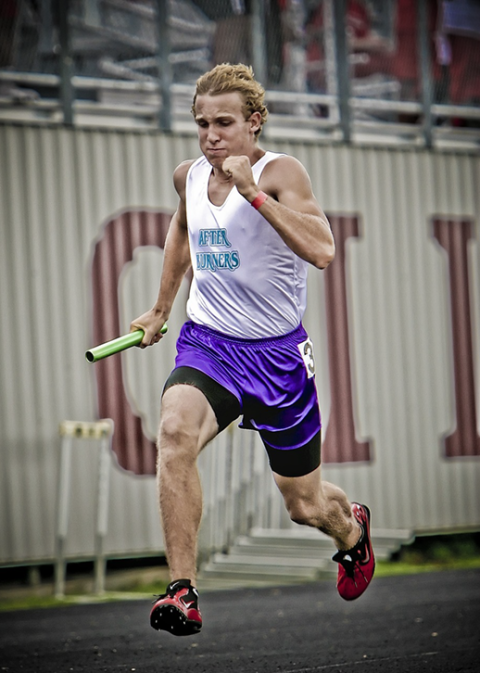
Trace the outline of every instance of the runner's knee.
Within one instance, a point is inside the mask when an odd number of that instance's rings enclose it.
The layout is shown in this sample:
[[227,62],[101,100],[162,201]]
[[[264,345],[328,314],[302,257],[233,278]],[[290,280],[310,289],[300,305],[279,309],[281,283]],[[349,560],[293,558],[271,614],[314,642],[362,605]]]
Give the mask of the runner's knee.
[[178,385],[171,388],[164,394],[162,402],[162,410],[157,443],[162,464],[171,460],[189,462],[194,462],[204,445],[215,436],[217,429],[215,417],[207,401],[201,392],[190,386],[182,386]]
[[200,428],[193,427],[187,423],[182,423],[182,419],[174,414],[167,414],[161,417],[158,438],[158,447],[161,452],[165,454],[170,450],[174,450],[178,454],[183,451],[189,452],[197,446]]
[[318,505],[309,499],[299,497],[292,497],[284,501],[291,520],[298,524],[304,525],[317,526],[320,514]]

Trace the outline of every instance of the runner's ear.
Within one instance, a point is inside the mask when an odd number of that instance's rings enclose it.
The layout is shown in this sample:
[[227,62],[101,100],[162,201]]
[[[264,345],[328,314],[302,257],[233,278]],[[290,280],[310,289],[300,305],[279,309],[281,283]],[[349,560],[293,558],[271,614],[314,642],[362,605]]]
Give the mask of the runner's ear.
[[260,112],[256,111],[251,114],[248,120],[250,123],[250,127],[253,133],[255,133],[259,130],[261,126],[261,122],[262,118]]

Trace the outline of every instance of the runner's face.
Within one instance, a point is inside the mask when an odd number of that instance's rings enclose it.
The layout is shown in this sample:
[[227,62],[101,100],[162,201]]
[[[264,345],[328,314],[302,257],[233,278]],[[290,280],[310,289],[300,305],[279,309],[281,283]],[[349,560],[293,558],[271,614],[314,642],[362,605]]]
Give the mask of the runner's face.
[[246,121],[243,111],[242,99],[239,93],[232,92],[214,96],[206,94],[197,96],[195,107],[195,120],[197,124],[200,148],[210,163],[215,167],[221,168],[224,160],[229,156],[250,155],[255,146],[255,132],[259,127],[259,113],[255,113]]

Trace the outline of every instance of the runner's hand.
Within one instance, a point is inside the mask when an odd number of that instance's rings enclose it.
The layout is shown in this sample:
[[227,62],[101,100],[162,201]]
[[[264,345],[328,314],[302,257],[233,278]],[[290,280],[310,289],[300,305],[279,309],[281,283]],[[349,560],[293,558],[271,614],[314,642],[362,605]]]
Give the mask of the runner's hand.
[[225,159],[222,166],[222,170],[226,175],[231,177],[240,194],[249,200],[253,200],[258,192],[259,189],[255,182],[249,158],[243,155],[241,156],[230,156]]
[[144,336],[142,342],[138,346],[143,349],[159,342],[163,336],[160,331],[165,322],[165,319],[163,315],[154,309],[151,309],[131,322],[130,328],[130,332],[138,330],[144,330]]

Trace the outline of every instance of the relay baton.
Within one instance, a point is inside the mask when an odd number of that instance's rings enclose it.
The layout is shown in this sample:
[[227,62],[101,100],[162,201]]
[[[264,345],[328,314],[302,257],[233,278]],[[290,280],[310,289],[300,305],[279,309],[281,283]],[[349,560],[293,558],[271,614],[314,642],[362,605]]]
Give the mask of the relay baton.
[[[135,331],[99,345],[88,350],[85,354],[86,360],[92,363],[129,348],[140,344],[144,335],[144,330],[137,330]],[[159,331],[160,334],[165,334],[168,329],[166,322]]]

